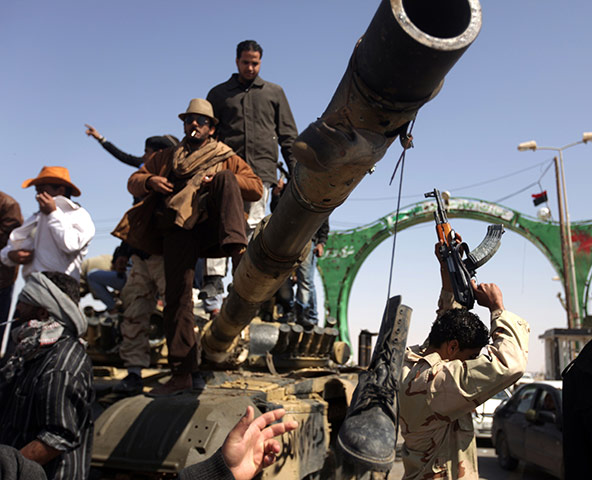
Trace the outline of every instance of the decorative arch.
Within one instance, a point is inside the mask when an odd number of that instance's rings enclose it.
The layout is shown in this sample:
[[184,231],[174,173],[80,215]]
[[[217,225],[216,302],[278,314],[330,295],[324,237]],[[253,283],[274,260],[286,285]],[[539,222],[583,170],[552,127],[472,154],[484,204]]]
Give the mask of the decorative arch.
[[[364,261],[377,246],[393,234],[397,213],[392,212],[371,224],[347,230],[330,232],[323,257],[319,259],[318,266],[323,282],[327,315],[337,319],[341,339],[349,342],[349,334],[347,312],[352,285],[359,270]],[[498,204],[471,198],[451,198],[448,203],[447,210],[449,218],[464,218],[484,221],[490,223],[499,223],[529,240],[542,252],[562,279],[564,275],[562,261],[559,223],[555,222],[543,222]],[[571,223],[571,232],[574,249],[578,303],[578,311],[587,314],[587,299],[590,294],[590,286],[592,279],[592,220]],[[437,207],[435,201],[428,200],[405,207],[398,214],[398,232],[420,223],[433,222],[433,213]]]

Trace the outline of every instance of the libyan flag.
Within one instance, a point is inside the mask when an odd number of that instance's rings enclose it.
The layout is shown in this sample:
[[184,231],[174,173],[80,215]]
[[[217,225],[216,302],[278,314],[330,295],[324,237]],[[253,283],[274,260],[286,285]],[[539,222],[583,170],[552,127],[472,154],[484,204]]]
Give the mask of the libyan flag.
[[546,190],[539,193],[530,195],[532,196],[534,205],[537,206],[541,204],[542,203],[547,202],[548,198],[547,197],[547,192]]

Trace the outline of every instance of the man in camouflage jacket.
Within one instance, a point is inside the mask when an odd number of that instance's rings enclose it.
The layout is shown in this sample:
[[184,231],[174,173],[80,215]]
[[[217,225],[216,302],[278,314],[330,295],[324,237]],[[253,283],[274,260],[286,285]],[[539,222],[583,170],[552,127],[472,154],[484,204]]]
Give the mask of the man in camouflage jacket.
[[[491,311],[491,335],[476,315],[462,308],[455,302],[445,264],[441,262],[442,286],[437,312],[438,316],[425,343],[421,346],[408,348],[405,355],[400,392],[400,426],[404,441],[402,454],[405,470],[404,479],[453,479],[478,480],[476,444],[471,416],[471,411],[501,390],[511,385],[522,376],[526,368],[528,348],[529,326],[527,322],[504,308],[502,293],[496,284],[473,284],[475,298],[480,305]],[[487,347],[485,354],[480,354],[483,347]]]

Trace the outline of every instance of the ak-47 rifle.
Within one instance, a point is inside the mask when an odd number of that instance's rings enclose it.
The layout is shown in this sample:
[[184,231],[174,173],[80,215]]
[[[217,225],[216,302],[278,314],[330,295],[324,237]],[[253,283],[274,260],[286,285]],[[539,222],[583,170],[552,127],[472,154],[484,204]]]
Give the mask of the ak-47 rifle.
[[[476,275],[476,270],[488,261],[497,251],[501,243],[501,237],[504,232],[504,228],[502,224],[489,225],[484,239],[474,251],[469,251],[468,245],[457,241],[457,236],[448,221],[445,207],[439,190],[435,189],[431,192],[425,193],[425,197],[434,197],[436,201],[436,210],[434,214],[438,238],[442,243],[440,247],[440,255],[447,265],[454,294],[456,301],[468,309],[472,309],[474,305],[474,297],[470,279]],[[462,258],[465,253],[467,258]]]

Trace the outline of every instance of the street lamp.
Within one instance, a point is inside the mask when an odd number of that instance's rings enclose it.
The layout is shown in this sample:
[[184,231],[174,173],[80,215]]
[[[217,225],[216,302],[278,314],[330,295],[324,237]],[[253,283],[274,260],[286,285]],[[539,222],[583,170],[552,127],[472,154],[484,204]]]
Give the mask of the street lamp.
[[559,153],[559,156],[554,157],[557,190],[563,265],[564,275],[564,285],[566,297],[566,306],[569,328],[577,327],[581,327],[577,287],[571,230],[567,200],[562,151],[579,144],[586,143],[592,140],[592,132],[584,132],[582,136],[582,140],[560,147],[548,147],[538,146],[535,140],[521,143],[517,147],[519,151],[535,150],[551,150]]

